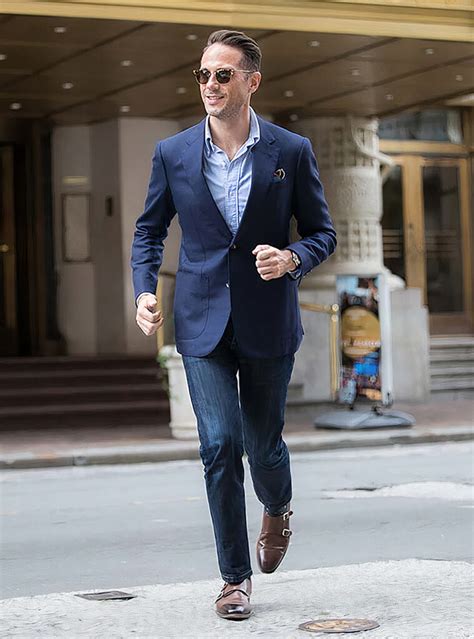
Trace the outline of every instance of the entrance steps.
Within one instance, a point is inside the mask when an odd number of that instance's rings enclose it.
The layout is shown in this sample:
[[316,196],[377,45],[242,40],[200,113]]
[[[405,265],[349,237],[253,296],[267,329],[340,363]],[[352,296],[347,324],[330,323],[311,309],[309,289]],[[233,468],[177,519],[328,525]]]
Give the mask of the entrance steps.
[[468,335],[461,336],[431,337],[430,342],[430,382],[432,394],[441,394],[452,397],[474,397],[474,336]]
[[153,358],[120,356],[116,357],[70,357],[0,358],[0,429],[5,430],[21,428],[29,429],[73,426],[96,427],[110,427],[128,425],[164,425],[169,423],[169,403],[160,368]]

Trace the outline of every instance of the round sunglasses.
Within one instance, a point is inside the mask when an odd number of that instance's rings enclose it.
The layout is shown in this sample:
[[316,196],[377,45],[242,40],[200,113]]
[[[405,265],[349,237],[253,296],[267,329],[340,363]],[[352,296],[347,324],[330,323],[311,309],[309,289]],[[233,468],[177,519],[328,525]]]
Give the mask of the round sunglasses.
[[[215,71],[216,80],[220,84],[224,84],[228,83],[236,72],[253,73],[253,71],[247,70],[242,70],[230,68],[220,68]],[[200,84],[207,84],[212,75],[212,72],[205,68],[192,70],[197,82]]]

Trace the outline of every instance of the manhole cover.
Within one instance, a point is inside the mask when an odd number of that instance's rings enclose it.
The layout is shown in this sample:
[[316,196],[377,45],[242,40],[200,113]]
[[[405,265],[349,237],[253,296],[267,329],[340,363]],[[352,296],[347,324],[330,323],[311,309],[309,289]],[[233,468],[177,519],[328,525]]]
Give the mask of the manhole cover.
[[78,594],[74,595],[88,600],[102,601],[103,600],[128,600],[136,597],[137,595],[132,594],[121,591],[111,590],[113,591],[107,591],[90,593]]
[[365,631],[379,627],[378,623],[374,621],[366,619],[319,619],[306,622],[299,625],[299,629],[311,632],[334,633],[344,633]]

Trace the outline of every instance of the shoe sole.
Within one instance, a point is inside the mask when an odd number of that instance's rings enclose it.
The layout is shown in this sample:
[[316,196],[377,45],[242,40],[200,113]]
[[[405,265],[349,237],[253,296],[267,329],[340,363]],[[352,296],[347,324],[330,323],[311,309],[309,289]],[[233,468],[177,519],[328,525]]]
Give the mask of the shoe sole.
[[236,620],[238,621],[247,619],[252,615],[253,611],[246,613],[239,614],[235,613],[231,613],[227,614],[216,611],[216,614],[221,618],[231,620]]

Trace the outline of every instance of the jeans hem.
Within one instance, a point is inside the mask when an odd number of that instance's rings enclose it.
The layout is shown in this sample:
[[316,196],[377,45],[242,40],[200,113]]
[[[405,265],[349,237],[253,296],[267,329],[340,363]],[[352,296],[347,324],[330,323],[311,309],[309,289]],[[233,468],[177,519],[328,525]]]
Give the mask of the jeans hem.
[[279,508],[272,508],[270,509],[266,507],[264,507],[266,513],[270,516],[280,516],[284,513],[289,509],[288,506],[290,504],[291,500],[292,499],[285,501],[284,505]]
[[223,580],[228,583],[240,583],[251,576],[253,572],[251,568],[250,570],[244,573],[240,576],[231,575],[227,574],[221,574]]

